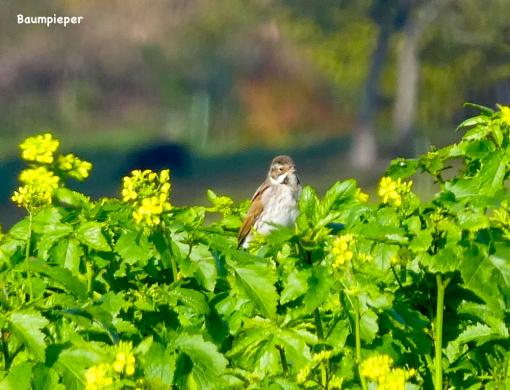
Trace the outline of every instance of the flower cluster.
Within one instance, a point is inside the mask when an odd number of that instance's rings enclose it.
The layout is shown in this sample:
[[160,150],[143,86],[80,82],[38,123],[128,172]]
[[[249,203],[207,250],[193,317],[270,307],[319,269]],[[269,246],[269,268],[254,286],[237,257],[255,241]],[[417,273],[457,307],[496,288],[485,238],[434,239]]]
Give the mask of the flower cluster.
[[114,363],[113,362],[113,367],[114,371],[120,374],[125,374],[129,376],[133,375],[135,371],[135,358],[132,351],[132,342],[125,342],[121,341],[118,345]]
[[88,177],[92,166],[91,162],[81,160],[73,154],[72,153],[64,155],[58,157],[58,167],[61,171],[66,172],[69,176],[74,178],[78,180],[83,180]]
[[60,179],[54,173],[43,166],[39,167],[26,169],[20,173],[19,180],[23,185],[16,190],[11,198],[14,203],[21,207],[28,208],[51,203],[51,201],[54,191],[58,188]]
[[[319,364],[324,363],[329,363],[329,359],[333,356],[333,351],[322,351],[313,355],[311,362],[302,367],[298,372],[296,379],[298,384],[304,384],[307,380],[314,368],[316,368]],[[334,375],[329,378],[328,384],[328,388],[333,389],[341,389],[342,387],[343,379]]]
[[345,234],[337,237],[333,242],[333,246],[331,252],[334,256],[333,264],[333,268],[337,269],[342,266],[348,261],[352,260],[353,256],[353,250],[355,243],[355,237],[351,234]]
[[136,360],[133,351],[133,347],[131,342],[125,342],[121,341],[115,348],[115,359],[112,364],[102,363],[88,368],[85,374],[86,384],[86,390],[98,390],[107,388],[115,382],[125,376],[132,376],[135,372],[135,366]]
[[364,203],[368,201],[369,195],[361,190],[362,189],[358,188],[355,195],[356,199],[361,203]]
[[136,223],[150,227],[159,225],[161,221],[161,214],[171,209],[171,205],[168,200],[171,186],[170,181],[170,171],[167,169],[162,171],[158,174],[150,170],[133,170],[130,177],[124,177],[123,181],[122,196],[124,201],[132,203],[134,207],[133,216]]
[[383,177],[379,183],[378,194],[382,199],[383,203],[393,205],[399,207],[402,203],[402,196],[410,192],[412,185],[412,180],[406,183],[402,182],[400,178],[394,180],[390,177]]
[[379,354],[380,355],[375,355],[368,358],[362,362],[360,372],[362,376],[377,384],[377,390],[404,390],[406,382],[416,374],[415,369],[410,369],[408,370],[400,368],[393,368],[393,359],[387,355]]
[[86,381],[86,390],[98,390],[103,389],[113,383],[113,378],[112,378],[109,364],[102,363],[91,367],[86,371],[85,377]]
[[36,162],[46,164],[51,164],[54,160],[54,154],[59,146],[59,141],[53,138],[53,136],[49,133],[31,137],[28,138],[19,145],[22,152],[21,155],[24,160],[31,162]]
[[501,117],[502,121],[508,125],[510,125],[510,107],[506,106],[498,105],[499,109],[500,107]]
[[88,177],[92,164],[86,161],[81,160],[72,154],[56,156],[54,155],[61,143],[49,133],[28,138],[20,144],[21,154],[22,158],[30,163],[30,167],[22,171],[19,177],[20,181],[23,185],[16,190],[11,198],[13,202],[19,206],[27,209],[31,209],[51,203],[52,198],[56,189],[63,184],[61,180],[70,177],[80,180],[82,180]]

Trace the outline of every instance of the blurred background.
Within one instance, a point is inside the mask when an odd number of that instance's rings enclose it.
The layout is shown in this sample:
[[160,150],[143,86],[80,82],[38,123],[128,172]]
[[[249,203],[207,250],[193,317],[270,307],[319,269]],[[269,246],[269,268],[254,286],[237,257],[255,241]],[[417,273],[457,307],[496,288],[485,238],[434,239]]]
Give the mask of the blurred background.
[[[0,23],[0,223],[6,228],[23,212],[12,207],[9,200],[22,165],[16,145],[27,136],[50,131],[61,140],[61,151],[73,152],[95,164],[90,178],[84,183],[69,186],[96,197],[118,195],[121,177],[134,168],[172,168],[173,184],[172,201],[176,204],[204,204],[207,187],[238,200],[250,197],[264,177],[271,158],[280,152],[293,155],[304,183],[315,185],[320,192],[337,180],[355,176],[369,191],[392,157],[417,155],[432,145],[442,146],[457,139],[454,128],[471,110],[462,106],[465,101],[491,106],[510,103],[510,0],[106,0],[3,0]],[[85,17],[80,25],[17,25],[17,14],[28,16],[64,15]]]

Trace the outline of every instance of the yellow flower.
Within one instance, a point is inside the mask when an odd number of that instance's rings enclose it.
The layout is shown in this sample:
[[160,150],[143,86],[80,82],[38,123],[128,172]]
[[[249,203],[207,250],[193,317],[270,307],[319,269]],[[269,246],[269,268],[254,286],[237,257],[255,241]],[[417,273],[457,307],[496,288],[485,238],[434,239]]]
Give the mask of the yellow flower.
[[510,125],[510,107],[506,106],[498,105],[499,109],[500,107],[501,114],[501,118],[506,124]]
[[368,201],[369,196],[368,194],[363,192],[360,188],[358,188],[355,195],[357,200],[361,203],[364,203]]
[[393,359],[387,355],[381,354],[372,356],[363,361],[361,365],[361,375],[376,383],[377,383],[377,390],[404,390],[406,382],[416,374],[415,369],[392,368],[393,363]]
[[135,364],[136,360],[133,354],[132,349],[132,342],[125,342],[121,341],[116,348],[117,350],[115,360],[112,366],[115,372],[120,374],[124,373],[128,376],[134,375],[135,370]]
[[54,189],[58,188],[59,181],[59,177],[55,175],[45,167],[39,167],[37,168],[31,168],[23,170],[20,174],[19,177],[20,182],[24,184],[28,184],[36,186],[46,186],[50,187]]
[[298,373],[296,379],[297,384],[301,384],[305,383],[309,375],[311,370],[311,366],[309,365],[305,365]]
[[132,171],[130,176],[124,177],[123,181],[122,196],[124,201],[132,203],[134,207],[133,216],[136,223],[150,227],[159,225],[161,221],[161,214],[171,209],[171,205],[168,200],[171,186],[170,181],[170,171],[168,169],[160,171],[159,175],[149,170],[136,170]]
[[72,153],[58,157],[58,168],[64,172],[66,172],[69,176],[73,177],[78,180],[82,180],[88,177],[92,166],[91,162],[81,160],[73,154]]
[[386,376],[390,371],[393,363],[393,359],[387,355],[381,354],[377,355],[374,355],[364,360],[361,364],[361,368],[360,372],[362,376],[375,381],[382,377]]
[[30,137],[26,139],[20,144],[20,148],[22,152],[21,155],[24,160],[33,162],[37,162],[45,164],[51,164],[54,160],[53,153],[57,150],[59,145],[59,141],[53,138],[50,133],[46,133],[46,134]]
[[108,386],[112,384],[113,381],[111,376],[109,374],[109,366],[104,363],[98,365],[90,367],[86,372],[85,376],[86,380],[86,390],[98,390],[103,389]]
[[332,355],[332,351],[321,351],[313,356],[312,360],[316,363],[319,363],[330,359]]
[[338,237],[333,241],[333,246],[331,252],[334,255],[333,268],[337,269],[338,268],[345,264],[345,262],[352,260],[353,256],[352,250],[355,243],[354,235],[350,234],[346,234]]
[[59,185],[59,177],[55,175],[44,167],[40,167],[36,168],[30,168],[22,171],[19,177],[20,182],[25,185],[18,188],[12,195],[11,200],[19,206],[27,209],[40,206],[51,203],[53,194]]
[[383,203],[384,203],[396,206],[400,206],[402,202],[402,196],[410,191],[412,185],[412,181],[406,182],[408,183],[403,183],[400,178],[394,180],[390,177],[383,177],[379,183],[378,194],[382,199]]

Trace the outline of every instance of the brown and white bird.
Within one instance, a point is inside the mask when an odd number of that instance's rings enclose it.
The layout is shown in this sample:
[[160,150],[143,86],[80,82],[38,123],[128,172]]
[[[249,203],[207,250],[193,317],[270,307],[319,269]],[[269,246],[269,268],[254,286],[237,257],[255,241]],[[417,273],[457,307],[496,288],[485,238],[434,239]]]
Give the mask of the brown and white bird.
[[283,155],[275,157],[272,161],[266,180],[260,185],[251,200],[251,203],[244,221],[240,229],[238,239],[238,247],[247,248],[253,237],[255,231],[260,234],[267,235],[279,225],[289,227],[293,225],[298,215],[298,202],[301,191],[301,185],[295,169],[295,164],[289,156]]

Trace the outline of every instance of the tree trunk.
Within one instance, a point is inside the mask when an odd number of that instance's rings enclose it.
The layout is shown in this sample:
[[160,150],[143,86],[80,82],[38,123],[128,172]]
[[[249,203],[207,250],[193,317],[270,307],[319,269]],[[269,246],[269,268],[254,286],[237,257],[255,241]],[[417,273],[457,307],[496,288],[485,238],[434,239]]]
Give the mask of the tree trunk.
[[419,73],[418,46],[419,40],[421,35],[415,18],[410,17],[403,30],[403,35],[398,49],[397,66],[397,75],[396,96],[393,116],[396,138],[396,144],[400,147],[408,147],[415,134],[415,120],[417,104],[418,81]]
[[372,55],[372,59],[364,88],[358,119],[358,123],[353,135],[353,143],[351,147],[350,162],[356,168],[366,169],[372,167],[377,158],[377,149],[375,137],[375,128],[374,121],[378,103],[378,87],[381,74],[385,64],[388,50],[388,45],[392,30],[392,22],[381,23],[375,48]]

